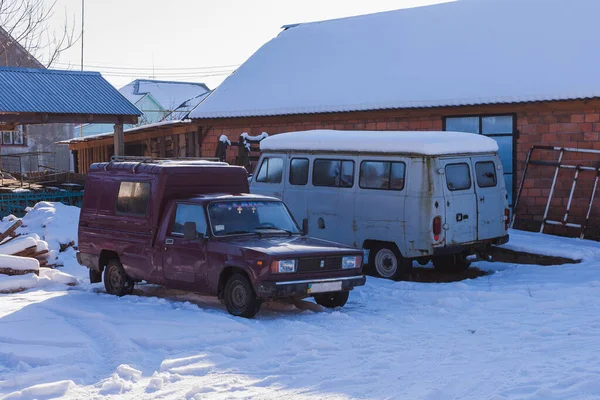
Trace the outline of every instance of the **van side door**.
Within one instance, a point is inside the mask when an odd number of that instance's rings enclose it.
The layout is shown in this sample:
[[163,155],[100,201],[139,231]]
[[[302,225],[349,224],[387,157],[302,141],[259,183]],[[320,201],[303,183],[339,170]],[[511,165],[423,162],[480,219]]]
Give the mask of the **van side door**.
[[466,157],[456,158],[440,159],[438,172],[443,176],[442,182],[444,189],[444,199],[446,208],[445,213],[445,220],[443,226],[445,230],[446,242],[446,246],[450,246],[473,242],[477,240],[477,233],[478,225],[476,196],[474,185],[470,158]]
[[505,212],[508,208],[507,191],[505,185],[501,162],[496,156],[475,156],[471,157],[473,170],[475,177],[475,188],[477,197],[478,219],[478,239],[482,240],[500,237],[506,235],[505,224]]
[[296,221],[301,225],[303,219],[307,217],[307,199],[310,194],[308,189],[310,169],[310,158],[306,155],[298,155],[294,154],[287,157],[287,174],[284,175],[285,179],[283,195],[282,199],[288,207]]
[[[182,288],[192,288],[196,291],[203,292],[207,290],[206,279],[207,261],[205,239],[207,232],[207,222],[204,207],[200,204],[180,202],[175,204],[175,209],[171,212],[168,228],[162,244],[162,265],[163,277],[167,284],[171,283]],[[185,222],[196,222],[196,239],[188,240],[184,239],[184,226]]]
[[281,199],[283,195],[283,178],[285,170],[285,155],[266,154],[262,156],[257,168],[256,172],[252,178],[251,187],[251,192],[275,197]]

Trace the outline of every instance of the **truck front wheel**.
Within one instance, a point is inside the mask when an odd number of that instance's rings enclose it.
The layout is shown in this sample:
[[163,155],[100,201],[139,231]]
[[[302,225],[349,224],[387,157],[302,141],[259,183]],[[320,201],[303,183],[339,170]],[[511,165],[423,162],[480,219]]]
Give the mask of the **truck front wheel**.
[[435,269],[441,272],[445,272],[456,273],[466,271],[470,266],[470,261],[467,260],[467,256],[463,254],[453,254],[455,255],[450,255],[435,257],[432,258],[433,266],[434,264]]
[[224,299],[226,307],[229,313],[233,315],[248,318],[254,317],[259,311],[261,304],[261,300],[257,298],[252,286],[247,277],[239,273],[234,273],[226,284],[224,292]]
[[104,283],[107,293],[119,296],[129,295],[133,293],[134,283],[127,275],[118,259],[110,259],[107,264],[104,271]]
[[339,292],[333,292],[329,293],[315,294],[314,297],[316,303],[324,307],[331,308],[339,307],[343,307],[346,303],[348,299],[349,295],[349,291],[343,291]]

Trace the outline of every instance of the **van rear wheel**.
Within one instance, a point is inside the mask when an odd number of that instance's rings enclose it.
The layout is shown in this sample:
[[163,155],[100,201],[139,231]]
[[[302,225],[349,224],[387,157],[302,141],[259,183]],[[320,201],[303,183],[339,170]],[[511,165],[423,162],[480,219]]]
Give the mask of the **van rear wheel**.
[[224,299],[226,307],[229,313],[233,315],[248,318],[254,317],[259,311],[262,302],[257,297],[248,278],[240,273],[235,273],[227,282],[224,291]]
[[457,273],[465,271],[470,267],[470,261],[467,260],[467,256],[464,254],[454,254],[445,256],[433,257],[432,260],[433,264],[436,270],[442,272]]
[[133,293],[134,285],[134,281],[129,278],[123,268],[121,262],[117,259],[110,259],[104,270],[104,282],[105,288],[108,294],[120,296],[128,295]]
[[396,246],[390,245],[381,245],[373,249],[370,263],[373,271],[377,274],[375,275],[386,279],[397,279],[403,274],[409,272],[412,266],[412,261],[404,258],[397,249]]
[[328,308],[343,307],[346,303],[348,299],[349,295],[349,291],[343,291],[339,292],[334,292],[318,294],[314,295],[315,302],[320,305]]

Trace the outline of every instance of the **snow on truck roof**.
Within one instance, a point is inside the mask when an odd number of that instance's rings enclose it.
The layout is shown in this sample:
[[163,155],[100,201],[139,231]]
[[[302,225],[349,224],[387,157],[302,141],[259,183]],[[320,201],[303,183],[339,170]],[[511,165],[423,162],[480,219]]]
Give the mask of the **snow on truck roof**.
[[319,151],[342,152],[387,153],[403,154],[436,155],[498,152],[498,146],[495,140],[482,135],[461,132],[435,131],[346,131],[324,130],[313,130],[278,134],[269,137],[260,142],[261,151]]

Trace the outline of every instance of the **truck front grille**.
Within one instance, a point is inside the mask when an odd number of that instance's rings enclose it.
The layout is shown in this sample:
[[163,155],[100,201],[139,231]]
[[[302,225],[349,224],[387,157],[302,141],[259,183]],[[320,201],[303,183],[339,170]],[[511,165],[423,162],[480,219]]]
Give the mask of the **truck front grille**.
[[298,260],[298,272],[309,272],[326,271],[337,270],[341,269],[342,261],[342,256],[338,257],[333,257],[311,258],[302,258]]

